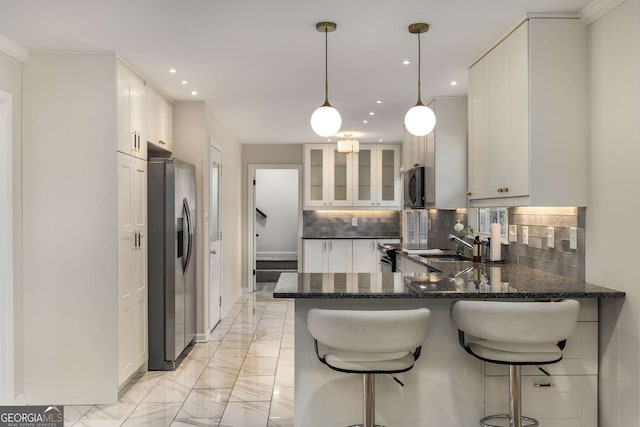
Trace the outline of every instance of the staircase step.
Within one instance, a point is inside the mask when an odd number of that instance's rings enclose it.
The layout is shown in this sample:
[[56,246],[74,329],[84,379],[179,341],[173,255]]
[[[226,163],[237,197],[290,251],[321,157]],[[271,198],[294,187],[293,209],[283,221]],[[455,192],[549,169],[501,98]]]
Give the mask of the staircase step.
[[297,260],[256,260],[256,270],[297,270],[298,266]]

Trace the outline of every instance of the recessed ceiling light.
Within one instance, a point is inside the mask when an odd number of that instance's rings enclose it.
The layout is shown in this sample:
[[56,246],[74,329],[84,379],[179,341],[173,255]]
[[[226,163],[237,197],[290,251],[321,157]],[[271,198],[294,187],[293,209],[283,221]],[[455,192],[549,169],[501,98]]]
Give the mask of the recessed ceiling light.
[[451,86],[456,86],[457,84],[457,82],[455,81],[451,81]]
[[402,61],[402,64],[405,65],[409,65],[411,62],[412,61],[406,59]]
[[192,91],[191,94],[195,96],[196,94],[197,96],[197,91]]
[[180,82],[184,85],[188,84],[188,81],[184,80],[183,80]]
[[177,72],[178,71],[174,68],[170,68],[169,70],[170,74],[171,72],[172,74]]
[[377,104],[381,104],[382,102],[382,100],[377,100],[376,102]]
[[331,139],[327,139],[327,142],[331,142]]
[[375,115],[375,113],[373,112],[369,112],[370,117],[371,116]]
[[383,139],[379,139],[379,142],[383,142]]
[[367,120],[363,120],[363,124],[364,122],[365,124],[369,122]]

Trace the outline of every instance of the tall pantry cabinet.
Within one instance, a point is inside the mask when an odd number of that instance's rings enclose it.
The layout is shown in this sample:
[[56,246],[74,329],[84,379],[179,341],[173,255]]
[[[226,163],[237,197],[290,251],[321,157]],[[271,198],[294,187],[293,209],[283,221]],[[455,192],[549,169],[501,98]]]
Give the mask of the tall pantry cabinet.
[[[121,64],[116,54],[30,54],[23,64],[23,142],[22,151],[23,173],[23,326],[24,396],[26,404],[104,404],[117,402],[119,386],[146,362],[146,171],[144,141],[144,110],[139,109],[138,100],[144,106],[144,83]],[[125,139],[123,118],[127,118],[127,134]],[[129,107],[126,115],[122,107]]]

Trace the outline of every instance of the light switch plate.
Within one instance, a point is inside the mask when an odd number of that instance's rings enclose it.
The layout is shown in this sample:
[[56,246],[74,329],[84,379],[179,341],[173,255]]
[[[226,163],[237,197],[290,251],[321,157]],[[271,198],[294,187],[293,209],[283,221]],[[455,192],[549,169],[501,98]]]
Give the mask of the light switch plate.
[[553,227],[548,227],[547,230],[547,247],[550,248],[554,248],[555,244],[555,231]]
[[521,242],[525,245],[528,245],[529,243],[529,237],[528,230],[528,226],[522,226],[522,238],[523,242]]
[[578,245],[577,242],[577,228],[571,226],[569,236],[570,249],[577,250]]
[[358,219],[355,217],[354,216],[351,220],[351,225],[353,226],[357,226],[358,222]]
[[517,225],[509,225],[509,242],[517,242]]

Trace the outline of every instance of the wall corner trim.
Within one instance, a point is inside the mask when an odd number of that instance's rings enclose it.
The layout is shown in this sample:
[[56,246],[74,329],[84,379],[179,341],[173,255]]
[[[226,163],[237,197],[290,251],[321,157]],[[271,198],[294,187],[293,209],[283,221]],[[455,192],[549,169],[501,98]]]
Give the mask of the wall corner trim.
[[29,54],[29,51],[22,46],[16,42],[12,40],[1,34],[0,35],[0,51],[9,55],[23,63]]
[[623,2],[625,0],[594,0],[583,8],[579,13],[579,17],[580,16],[585,25],[589,25]]

